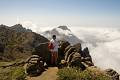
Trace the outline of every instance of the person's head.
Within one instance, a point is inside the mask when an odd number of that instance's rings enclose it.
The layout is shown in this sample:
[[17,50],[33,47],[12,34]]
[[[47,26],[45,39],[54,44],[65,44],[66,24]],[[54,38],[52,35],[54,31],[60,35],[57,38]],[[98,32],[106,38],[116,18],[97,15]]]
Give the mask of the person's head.
[[54,35],[51,37],[55,40],[56,39],[56,35]]

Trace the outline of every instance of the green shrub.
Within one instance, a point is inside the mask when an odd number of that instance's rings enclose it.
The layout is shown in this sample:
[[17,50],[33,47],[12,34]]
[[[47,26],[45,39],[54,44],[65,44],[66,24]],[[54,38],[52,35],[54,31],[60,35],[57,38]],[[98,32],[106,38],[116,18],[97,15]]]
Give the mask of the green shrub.
[[79,68],[62,68],[64,69],[59,69],[57,76],[58,74],[58,80],[111,80],[110,77],[108,77],[105,73],[101,71],[96,68],[89,68],[83,71],[79,70],[77,69]]

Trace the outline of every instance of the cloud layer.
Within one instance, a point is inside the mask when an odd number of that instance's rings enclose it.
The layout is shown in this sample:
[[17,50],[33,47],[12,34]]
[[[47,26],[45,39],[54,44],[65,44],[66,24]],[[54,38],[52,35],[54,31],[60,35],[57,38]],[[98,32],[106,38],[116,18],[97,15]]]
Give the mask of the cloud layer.
[[96,65],[101,68],[103,69],[112,68],[116,70],[120,73],[120,68],[119,70],[120,62],[120,33],[119,29],[115,28],[93,28],[77,27],[79,28],[74,29],[76,28],[72,29],[75,34],[81,39],[86,42],[85,43],[83,46],[88,46],[90,50],[90,53],[93,59],[93,61],[95,64]]

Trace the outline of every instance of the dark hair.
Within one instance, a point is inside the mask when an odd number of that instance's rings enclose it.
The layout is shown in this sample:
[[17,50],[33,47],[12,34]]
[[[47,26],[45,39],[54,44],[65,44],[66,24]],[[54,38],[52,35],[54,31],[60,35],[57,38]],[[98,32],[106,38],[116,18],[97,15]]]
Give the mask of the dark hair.
[[54,37],[56,37],[56,35],[51,36]]

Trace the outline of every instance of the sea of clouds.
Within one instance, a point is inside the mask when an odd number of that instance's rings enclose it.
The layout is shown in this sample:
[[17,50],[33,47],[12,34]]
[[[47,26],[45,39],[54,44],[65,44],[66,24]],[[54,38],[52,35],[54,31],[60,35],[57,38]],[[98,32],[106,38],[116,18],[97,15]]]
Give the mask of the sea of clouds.
[[101,27],[97,28],[99,27],[78,27],[74,28],[76,27],[71,27],[71,31],[72,29],[74,34],[85,42],[86,43],[82,45],[84,46],[88,46],[89,50],[90,48],[90,53],[93,59],[93,61],[95,64],[97,66],[103,69],[112,68],[116,70],[116,71],[120,73],[120,29],[118,28],[110,28],[106,27],[108,28]]
[[[116,71],[120,73],[120,29],[118,28],[101,27],[67,27],[70,28],[73,33],[80,39],[85,43],[81,45],[84,47],[88,46],[87,47],[89,48],[91,56],[92,56],[93,61],[95,65],[102,69],[112,68],[116,70]],[[59,26],[52,27],[48,26],[46,27],[33,24],[29,22],[27,22],[22,25],[27,27],[26,28],[32,29],[34,32],[41,33],[45,31],[46,30],[50,30],[56,27],[57,27]],[[23,25],[25,24],[27,23],[27,25]]]

